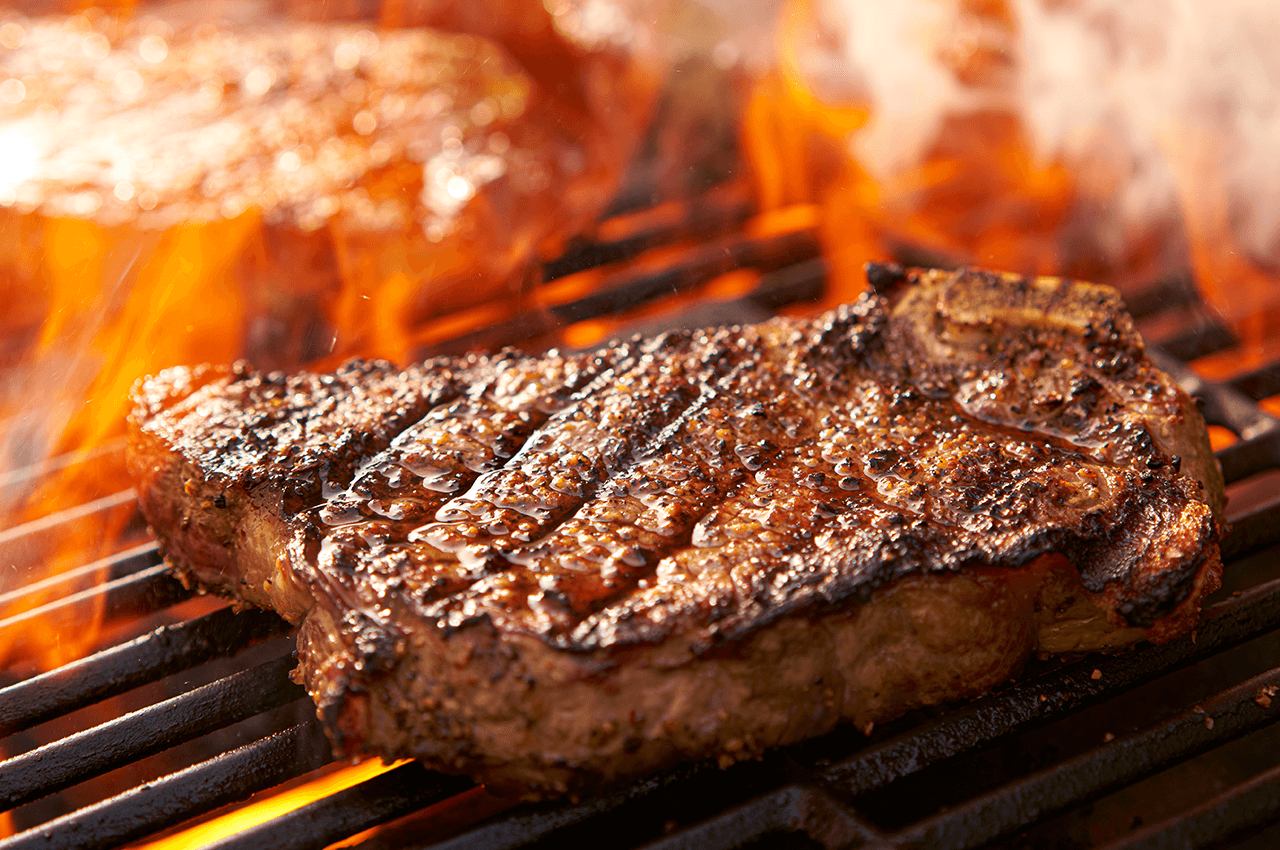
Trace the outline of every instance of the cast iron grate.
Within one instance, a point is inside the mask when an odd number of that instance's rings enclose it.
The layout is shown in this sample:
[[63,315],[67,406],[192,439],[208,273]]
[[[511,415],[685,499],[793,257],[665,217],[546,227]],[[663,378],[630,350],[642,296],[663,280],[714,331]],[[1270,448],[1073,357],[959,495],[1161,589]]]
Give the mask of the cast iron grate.
[[[320,848],[382,823],[388,826],[356,847],[547,848],[577,842],[706,850],[744,846],[929,847],[1032,846],[1037,826],[1251,734],[1280,720],[1280,696],[1269,698],[1280,677],[1255,644],[1280,629],[1280,489],[1264,477],[1280,467],[1280,422],[1257,403],[1280,390],[1280,364],[1270,364],[1224,382],[1207,381],[1190,372],[1186,361],[1237,345],[1230,332],[1204,313],[1190,325],[1152,348],[1155,355],[1203,404],[1207,420],[1240,437],[1219,453],[1233,493],[1247,492],[1223,551],[1228,576],[1241,569],[1240,587],[1209,608],[1195,634],[1172,644],[1066,664],[1039,663],[1002,691],[962,706],[917,713],[865,737],[849,729],[729,769],[697,763],[582,802],[522,806],[441,832],[430,832],[425,811],[468,795],[471,783],[408,764],[219,841],[218,848]],[[70,665],[0,688],[0,733],[21,752],[0,763],[0,810],[13,809],[25,831],[0,842],[0,848],[106,848],[144,838],[312,771],[330,759],[301,689],[287,678],[293,664],[283,623],[273,615],[223,609],[165,626]],[[630,271],[624,261],[636,253],[689,235],[688,224],[651,230],[609,243],[579,245],[547,269],[549,278],[606,263],[622,263],[593,291],[540,312],[550,324],[608,316],[698,289],[724,271],[746,267],[762,271],[754,287],[733,297],[646,318],[647,327],[758,320],[786,303],[813,299],[823,291],[825,268],[810,230],[751,238],[738,227],[746,214],[739,203],[729,202],[699,212],[700,242],[658,270]],[[1102,837],[1117,847],[1212,846],[1238,840],[1280,819],[1280,771],[1271,767],[1207,793],[1184,813]],[[1011,769],[984,772],[992,754],[1141,694],[1149,684],[1220,660],[1234,651],[1263,659],[1234,680],[1196,691],[1129,729]],[[82,568],[109,578],[95,589],[71,593],[38,609],[43,615],[97,598],[115,618],[141,617],[181,603],[192,595],[164,572],[153,545],[145,544]],[[223,741],[224,750],[70,811],[43,805],[69,787],[86,784],[181,743],[203,738]],[[31,732],[92,705],[220,661],[240,669],[85,729],[62,733],[41,744]],[[75,521],[87,511],[118,509],[128,493],[0,534],[0,547]],[[1134,302],[1139,321],[1196,303],[1194,294],[1169,284]],[[441,350],[534,335],[541,325],[531,319],[452,340]],[[226,732],[261,716],[271,721],[237,737]],[[21,628],[30,611],[0,623],[0,628]]]

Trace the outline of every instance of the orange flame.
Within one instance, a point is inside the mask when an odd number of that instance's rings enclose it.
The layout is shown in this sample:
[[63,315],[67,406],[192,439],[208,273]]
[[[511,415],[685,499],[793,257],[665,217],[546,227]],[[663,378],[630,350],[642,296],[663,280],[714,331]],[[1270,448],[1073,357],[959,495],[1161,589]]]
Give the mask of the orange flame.
[[[121,435],[130,386],[137,377],[171,364],[196,359],[233,360],[241,343],[228,329],[242,326],[245,307],[240,292],[224,283],[248,236],[260,225],[257,216],[249,212],[238,218],[210,224],[183,226],[155,236],[125,237],[93,222],[58,218],[45,220],[40,261],[50,296],[49,317],[31,353],[32,364],[54,371],[68,353],[68,343],[82,347],[78,353],[84,360],[65,373],[66,381],[46,388],[37,401],[14,413],[15,418],[58,409],[73,411],[53,446],[53,453],[91,450]],[[29,494],[16,517],[29,522],[84,504],[129,487],[117,462],[72,464]],[[43,567],[24,579],[56,574],[109,554],[132,512],[108,509],[59,526],[52,545],[35,555]],[[26,620],[23,630],[0,632],[0,664],[13,663],[15,652],[37,656],[47,669],[81,656],[94,648],[101,598],[82,609],[86,627],[67,630],[63,624]],[[51,591],[27,593],[5,603],[0,613],[6,619],[49,602]],[[101,289],[123,251],[130,257],[117,291]]]
[[269,792],[263,797],[224,814],[160,839],[132,845],[131,850],[195,850],[217,840],[279,817],[316,800],[339,792],[400,766],[405,760],[386,765],[380,759],[371,759],[356,765],[348,765],[332,770],[299,786],[277,792]]
[[1261,365],[1274,352],[1275,344],[1267,345],[1268,335],[1280,319],[1280,295],[1275,268],[1267,269],[1255,258],[1233,231],[1231,204],[1221,163],[1221,148],[1207,130],[1180,133],[1166,140],[1166,149],[1173,167],[1196,281],[1201,292],[1237,332],[1244,344],[1243,350],[1232,353],[1231,373]]
[[809,0],[791,0],[782,12],[778,39],[779,69],[760,80],[745,107],[742,126],[744,151],[753,170],[761,210],[767,213],[789,207],[802,208],[815,201],[823,207],[820,229],[825,254],[833,267],[827,300],[828,304],[847,299],[861,290],[861,266],[865,261],[890,258],[878,220],[880,189],[858,162],[843,151],[849,137],[866,123],[870,112],[866,103],[825,104],[811,93],[800,70],[803,31],[813,22],[814,11]]

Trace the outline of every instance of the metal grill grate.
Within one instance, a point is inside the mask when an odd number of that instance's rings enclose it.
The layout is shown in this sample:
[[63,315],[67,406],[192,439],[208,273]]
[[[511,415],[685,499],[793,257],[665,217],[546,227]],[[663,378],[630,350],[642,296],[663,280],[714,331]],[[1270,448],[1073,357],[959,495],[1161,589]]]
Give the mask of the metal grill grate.
[[[1192,322],[1153,347],[1153,356],[1204,404],[1206,418],[1240,437],[1219,454],[1236,504],[1223,558],[1233,589],[1207,610],[1196,633],[1172,644],[1066,664],[1035,662],[1015,684],[961,707],[921,711],[876,731],[870,740],[849,729],[724,770],[708,764],[691,765],[582,802],[520,806],[497,814],[476,802],[469,782],[407,764],[216,843],[220,848],[319,848],[383,823],[388,826],[355,846],[482,848],[561,846],[576,842],[705,850],[743,846],[924,847],[1037,846],[1037,829],[1071,830],[1078,813],[1106,795],[1143,795],[1143,780],[1269,727],[1280,717],[1279,670],[1270,664],[1280,611],[1280,488],[1264,474],[1280,468],[1280,422],[1257,403],[1280,390],[1280,363],[1218,383],[1195,376],[1186,362],[1236,345],[1229,331],[1197,312]],[[0,733],[12,757],[0,764],[0,802],[26,830],[0,843],[0,848],[113,847],[151,835],[320,768],[330,757],[301,690],[286,676],[293,665],[284,623],[271,614],[223,609],[176,621],[65,667],[0,688]],[[554,324],[615,315],[698,289],[724,271],[750,267],[763,272],[754,286],[729,298],[640,319],[647,326],[756,320],[785,304],[820,295],[825,270],[810,230],[757,239],[739,228],[749,211],[731,194],[686,218],[608,242],[578,245],[546,269],[548,279],[616,262],[592,291],[517,320],[440,343],[441,350],[533,337]],[[1240,839],[1280,819],[1280,769],[1268,766],[1236,781],[1209,783],[1193,806],[1152,826],[1134,822],[1112,831],[1094,829],[1095,843],[1117,847],[1212,846]],[[83,567],[110,580],[37,609],[42,615],[97,600],[111,619],[141,618],[178,607],[192,595],[165,573],[150,543]],[[117,509],[131,498],[127,493],[0,534],[0,545],[13,548],[92,512]],[[1172,308],[1195,310],[1195,293],[1176,281],[1133,300],[1140,323],[1150,323]],[[157,777],[116,788],[108,781],[96,802],[78,802],[99,780],[151,756],[178,752]],[[158,695],[104,723],[69,730],[100,703],[151,690]],[[697,242],[657,270],[631,271],[629,256],[693,236]],[[0,629],[20,629],[30,612],[0,622]],[[1173,702],[1167,681],[1192,681]],[[214,755],[178,746],[204,740]],[[62,790],[82,788],[75,804],[62,800]]]

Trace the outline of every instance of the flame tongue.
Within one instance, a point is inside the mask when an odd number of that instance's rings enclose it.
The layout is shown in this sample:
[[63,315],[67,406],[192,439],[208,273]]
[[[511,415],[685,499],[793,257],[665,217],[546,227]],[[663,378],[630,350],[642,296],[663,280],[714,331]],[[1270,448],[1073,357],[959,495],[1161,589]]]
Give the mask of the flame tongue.
[[131,850],[193,850],[288,813],[318,799],[331,795],[390,771],[406,762],[402,760],[391,764],[385,764],[376,758],[359,763],[319,771],[320,775],[294,787],[276,789],[245,805],[164,838],[133,845]]

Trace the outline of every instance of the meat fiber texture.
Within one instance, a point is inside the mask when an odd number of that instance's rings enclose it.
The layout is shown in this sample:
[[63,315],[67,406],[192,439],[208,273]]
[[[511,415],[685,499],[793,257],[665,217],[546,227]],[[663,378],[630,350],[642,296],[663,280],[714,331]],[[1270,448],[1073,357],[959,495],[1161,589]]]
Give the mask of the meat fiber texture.
[[129,461],[145,513],[178,576],[299,623],[300,670],[339,755],[407,756],[530,797],[576,792],[693,759],[737,760],[853,722],[865,727],[922,706],[974,696],[1015,675],[1032,652],[1070,654],[1172,640],[1195,625],[1204,596],[1218,587],[1222,478],[1194,403],[1151,363],[1117,294],[1109,288],[1058,279],[871,267],[872,289],[859,300],[818,317],[634,339],[587,353],[501,353],[432,360],[402,371],[382,362],[353,362],[331,374],[261,374],[244,365],[173,368],[136,386]]

